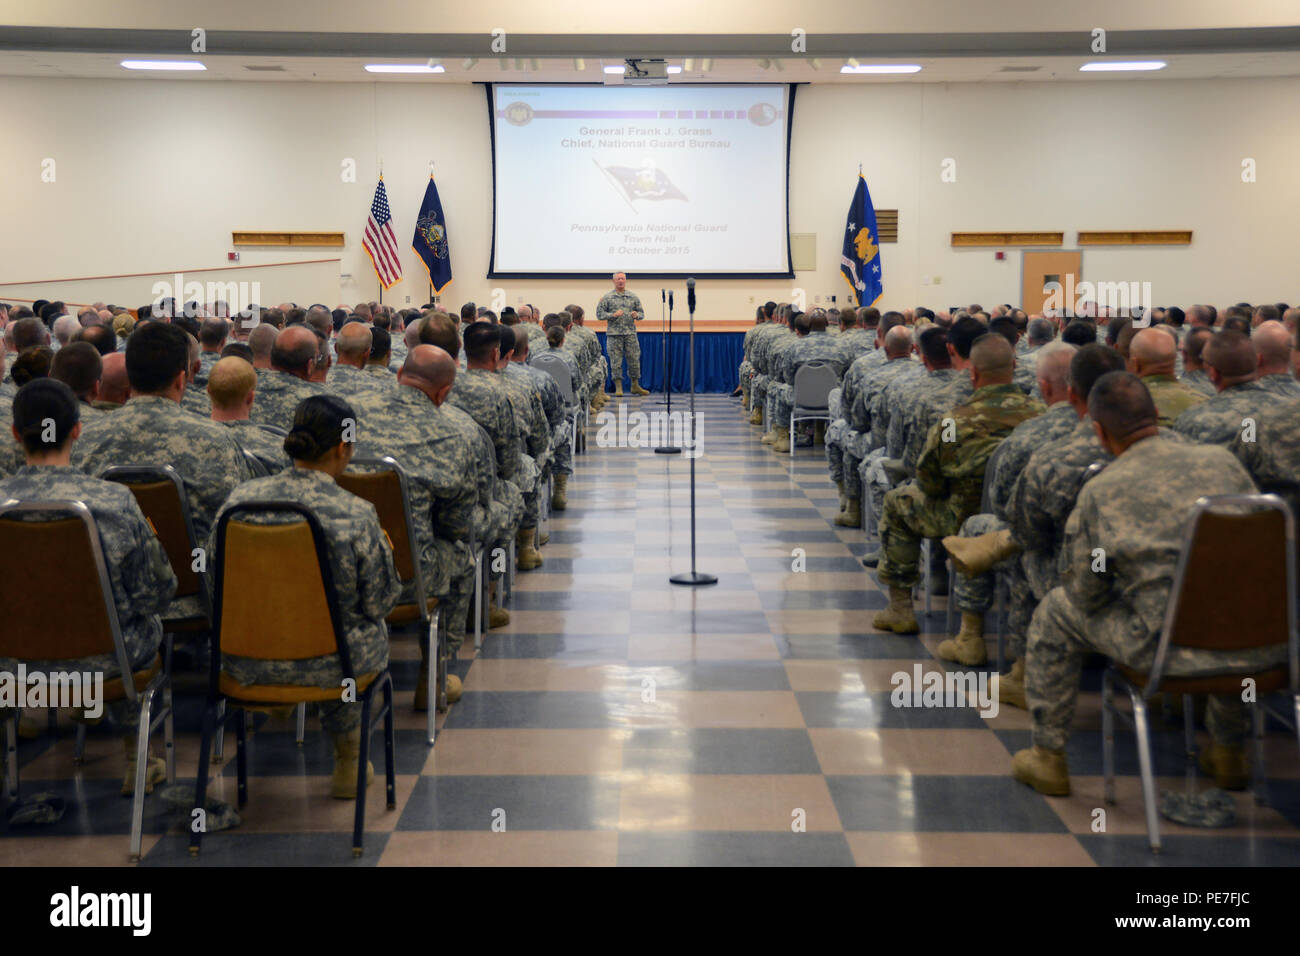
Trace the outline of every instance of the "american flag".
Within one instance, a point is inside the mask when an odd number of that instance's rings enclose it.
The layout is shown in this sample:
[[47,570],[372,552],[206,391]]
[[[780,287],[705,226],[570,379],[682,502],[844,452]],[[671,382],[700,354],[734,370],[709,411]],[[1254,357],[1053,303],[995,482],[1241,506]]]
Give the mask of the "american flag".
[[386,191],[381,177],[378,183],[364,232],[363,247],[371,260],[379,280],[386,290],[401,279],[402,271],[400,256],[394,230]]

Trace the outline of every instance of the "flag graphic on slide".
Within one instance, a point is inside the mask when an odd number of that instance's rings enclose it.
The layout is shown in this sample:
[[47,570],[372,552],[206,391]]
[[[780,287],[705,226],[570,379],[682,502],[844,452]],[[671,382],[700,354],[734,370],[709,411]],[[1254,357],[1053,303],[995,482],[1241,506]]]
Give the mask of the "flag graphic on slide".
[[370,259],[383,288],[389,288],[401,279],[402,272],[401,261],[384,183],[381,175],[378,182],[364,232],[363,247]]
[[615,183],[620,187],[625,198],[629,201],[643,199],[656,200],[676,199],[688,201],[686,196],[670,179],[663,171],[656,168],[653,160],[647,159],[638,167],[632,167],[616,165],[604,166],[596,165]]
[[429,280],[435,295],[440,293],[453,281],[445,219],[434,179],[431,174],[417,218],[417,222],[411,248],[419,255],[429,274]]
[[841,271],[853,290],[856,306],[872,305],[883,293],[882,271],[879,253],[876,215],[865,180],[860,172],[851,206],[847,218],[841,257]]

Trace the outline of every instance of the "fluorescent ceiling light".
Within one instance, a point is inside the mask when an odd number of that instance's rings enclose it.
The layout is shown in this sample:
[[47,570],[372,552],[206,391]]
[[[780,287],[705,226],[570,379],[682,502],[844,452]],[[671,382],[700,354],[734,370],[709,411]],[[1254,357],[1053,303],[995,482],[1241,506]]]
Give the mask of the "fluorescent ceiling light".
[[667,67],[666,72],[670,74],[680,74],[683,70],[683,66],[671,66],[671,65]]
[[914,64],[861,64],[857,65],[842,65],[840,72],[844,74],[909,74],[921,72],[922,66]]
[[711,72],[713,65],[713,58],[703,58],[701,62],[701,71],[705,73]]
[[195,61],[163,61],[141,60],[123,60],[120,64],[123,68],[134,70],[194,71],[205,71],[206,67],[203,63]]
[[446,69],[440,65],[432,67],[426,64],[366,64],[364,68],[367,72],[378,73],[413,74],[443,73]]
[[577,71],[584,71],[586,66],[584,58],[575,58],[574,62],[574,66]]
[[1087,72],[1115,72],[1138,71],[1151,71],[1163,69],[1167,64],[1163,61],[1132,61],[1128,62],[1112,61],[1099,61],[1084,64],[1080,67],[1080,71]]
[[621,75],[625,73],[625,66],[606,66],[602,69],[605,74],[616,75],[614,74]]

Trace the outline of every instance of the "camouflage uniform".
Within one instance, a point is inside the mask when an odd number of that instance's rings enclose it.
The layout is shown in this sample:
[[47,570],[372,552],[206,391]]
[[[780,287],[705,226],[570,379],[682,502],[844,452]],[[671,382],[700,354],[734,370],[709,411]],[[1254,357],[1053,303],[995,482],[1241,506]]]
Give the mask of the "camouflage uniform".
[[[545,331],[538,323],[526,323],[523,327],[529,343],[529,352],[530,356],[534,354],[538,351],[548,349],[548,344]],[[516,325],[516,330],[520,327]]]
[[765,420],[769,428],[788,425],[788,413],[784,421],[776,418],[776,398],[783,383],[782,374],[786,354],[805,339],[793,332],[789,335],[770,340],[765,355],[768,379],[764,397],[764,408]]
[[426,574],[426,596],[449,596],[448,647],[454,655],[463,641],[465,623],[473,591],[473,561],[469,549],[477,493],[474,484],[475,467],[472,449],[461,432],[422,391],[403,385],[390,396],[367,395],[356,402],[358,447],[356,457],[393,457],[407,474],[416,537]]
[[[138,670],[149,664],[158,653],[163,633],[159,614],[168,606],[177,586],[176,578],[155,534],[141,512],[132,493],[122,485],[93,478],[70,466],[29,466],[25,464],[11,477],[0,482],[0,501],[68,500],[84,502],[95,520],[125,649],[131,667]],[[117,655],[110,653],[85,658],[26,662],[28,671],[103,672],[106,681],[121,676]],[[106,703],[106,711],[123,732],[134,731],[139,722],[139,706],[123,700]],[[19,661],[0,656],[0,672],[15,673]],[[37,520],[39,514],[24,515],[22,520]],[[44,599],[57,600],[58,595],[42,595]]]
[[[349,401],[363,394],[378,392],[390,393],[396,387],[396,380],[393,374],[377,366],[361,369],[345,364],[335,364],[328,370],[325,387],[328,391]],[[260,391],[255,402],[260,403]],[[373,373],[369,368],[378,370]]]
[[1208,401],[1183,413],[1175,422],[1174,429],[1194,442],[1228,447],[1242,433],[1246,419],[1256,420],[1261,413],[1283,401],[1281,397],[1252,381],[1229,387]]
[[842,380],[849,363],[845,352],[837,339],[824,332],[811,332],[782,352],[779,373],[780,382],[774,381],[769,391],[773,404],[773,423],[788,424],[793,407],[793,384],[799,369],[812,362],[823,362],[834,370],[837,380]]
[[[1029,630],[1025,675],[1026,697],[1033,720],[1035,745],[1051,750],[1063,750],[1074,714],[1082,661],[1088,653],[1098,652],[1139,672],[1150,671],[1192,506],[1201,495],[1254,493],[1254,486],[1244,468],[1224,449],[1192,446],[1156,436],[1138,441],[1084,487],[1066,526],[1064,584],[1051,590],[1035,612]],[[1285,646],[1228,654],[1200,649],[1171,647],[1165,672],[1180,677],[1226,670],[1248,671],[1284,660]],[[1239,745],[1246,731],[1245,708],[1238,695],[1210,696],[1205,723],[1217,743]],[[1098,547],[1103,550],[1106,571],[1092,571]]]
[[[623,363],[626,358],[629,377],[633,384],[640,384],[640,347],[636,332],[635,322],[644,317],[644,309],[638,296],[629,292],[610,291],[601,298],[596,309],[596,319],[606,322],[606,337],[611,375],[621,384],[623,372]],[[623,310],[623,315],[616,317],[611,313]]]
[[1300,433],[1295,426],[1300,419],[1300,400],[1289,400],[1265,409],[1258,417],[1254,441],[1246,442],[1239,433],[1228,448],[1246,468],[1261,491],[1278,494],[1287,501],[1300,522]]
[[1203,369],[1184,372],[1179,378],[1181,383],[1204,395],[1208,398],[1212,398],[1217,394],[1217,390],[1209,378],[1207,372]]
[[1178,381],[1174,376],[1166,374],[1143,376],[1142,381],[1150,393],[1158,412],[1158,424],[1162,427],[1171,427],[1181,414],[1188,409],[1204,403],[1207,399],[1191,388]]
[[507,480],[513,480],[518,476],[520,467],[520,442],[513,413],[503,383],[495,373],[484,369],[472,369],[458,375],[447,400],[451,404],[465,411],[487,431],[493,442],[498,476]]
[[[326,537],[335,593],[354,677],[376,673],[388,665],[389,645],[386,617],[397,602],[401,588],[390,547],[372,504],[340,488],[331,476],[319,471],[293,467],[275,475],[244,483],[232,493],[217,517],[236,505],[260,501],[287,500],[306,506],[319,521]],[[291,660],[268,660],[223,654],[222,670],[240,684],[275,684],[342,689],[343,674],[337,653],[311,658]],[[341,700],[316,704],[323,730],[338,735],[360,726],[361,702],[346,703]],[[259,525],[299,520],[294,514],[249,514],[238,518]],[[216,555],[215,530],[208,543],[209,552]]]
[[1292,375],[1288,373],[1273,373],[1256,378],[1256,384],[1283,399],[1291,399],[1300,398],[1300,382]]
[[[908,355],[882,363],[868,363],[865,357],[854,362],[845,374],[841,401],[845,423],[842,456],[843,461],[842,478],[847,496],[860,499],[862,488],[859,469],[872,450],[872,435],[874,431],[873,409],[878,397],[889,384],[919,367]],[[830,455],[830,439],[828,430],[828,459]]]
[[603,357],[597,334],[583,326],[574,323],[566,336],[566,342],[571,339],[581,343],[580,363],[584,370],[588,398],[603,390],[606,377]]
[[[787,338],[793,338],[794,334],[787,326],[775,321],[764,326],[761,334],[756,332],[751,354],[751,360],[756,372],[751,383],[751,408],[763,408],[766,415],[766,402],[768,386],[772,376],[769,364],[769,352],[775,344]],[[770,428],[772,424],[770,418],[765,418],[765,425]]]
[[204,419],[210,419],[211,413],[211,400],[207,394],[205,386],[189,383],[182,394],[180,404],[182,409]]
[[551,440],[553,456],[553,467],[556,474],[568,475],[573,473],[570,440],[570,426],[565,414],[565,405],[554,378],[549,373],[521,362],[512,362],[510,367],[522,370],[536,384],[542,403],[543,410],[551,431]]
[[754,368],[751,357],[751,350],[756,337],[756,333],[767,325],[766,320],[757,323],[745,332],[742,345],[742,352],[743,356],[738,371],[738,377],[744,396],[746,407],[748,407],[749,395]]
[[590,402],[590,396],[585,393],[581,372],[572,353],[562,348],[553,348],[544,343],[542,347],[536,351],[530,351],[530,365],[540,355],[556,355],[564,362],[570,373],[576,404],[579,409]]
[[[80,439],[72,445],[72,462],[84,472],[96,476],[115,465],[170,465],[177,471],[184,485],[197,547],[207,540],[216,511],[237,485],[251,477],[251,471],[233,434],[220,424],[184,413],[171,399],[146,395],[133,397],[120,409],[100,422],[83,429]],[[197,616],[203,611],[198,595],[174,600],[163,615],[167,619]]]
[[495,452],[488,433],[464,411],[445,402],[440,408],[447,421],[458,430],[471,449],[474,467],[473,482],[478,494],[472,523],[474,543],[490,552],[498,547],[506,548],[520,525],[524,511],[523,497],[513,483],[500,480],[495,473]]
[[297,407],[305,398],[326,393],[326,388],[321,384],[301,379],[286,372],[274,369],[264,369],[259,372],[254,404],[250,414],[251,421],[260,424],[268,424],[287,432],[292,426]]
[[533,474],[526,479],[521,475],[520,487],[524,494],[526,513],[524,523],[525,527],[535,527],[540,519],[539,491],[549,473],[551,450],[549,425],[542,407],[540,397],[527,374],[521,371],[511,372],[512,363],[497,374],[504,386],[515,420],[516,431],[522,443],[521,465],[525,459],[533,463]]
[[199,360],[200,364],[200,368],[192,383],[201,388],[205,388],[213,366],[220,360],[221,356],[220,351],[205,351],[200,352]]
[[[858,466],[858,488],[866,488],[870,495],[871,509],[877,520],[883,512],[884,498],[892,483],[882,463],[887,458],[901,460],[904,429],[895,423],[916,400],[916,392],[938,386],[930,378],[930,372],[917,361],[904,371],[896,373],[872,400],[870,450],[863,458]],[[871,360],[877,355],[883,355],[883,351],[870,353],[861,360],[870,367]],[[895,448],[890,442],[898,442]]]
[[917,484],[903,486],[886,494],[880,528],[882,551],[878,570],[880,579],[891,586],[909,587],[917,581],[917,561],[922,538],[938,538],[959,532],[963,520],[979,510],[985,467],[990,455],[1020,422],[1044,412],[1042,404],[1024,395],[1014,384],[984,386],[974,392],[970,400],[952,409],[954,440],[944,441],[945,423],[937,422],[930,430],[917,464]]
[[874,350],[876,334],[874,330],[855,327],[851,330],[840,334],[836,340],[844,356],[846,367],[858,359]]
[[[960,533],[962,537],[973,537],[1007,528],[1007,508],[1013,487],[1034,451],[1071,433],[1078,422],[1077,412],[1066,402],[1062,401],[1048,408],[1046,412],[1017,426],[998,448],[996,466],[994,472],[985,472],[984,487],[991,511],[973,515],[964,522]],[[957,572],[954,588],[955,605],[963,612],[987,613],[993,605],[995,573],[991,571],[972,576]],[[1008,575],[1010,590],[1026,589],[1028,585],[1017,559],[1010,559],[998,567]]]
[[910,409],[903,426],[905,443],[902,458],[903,463],[909,474],[916,474],[920,455],[933,425],[946,418],[951,410],[971,399],[974,391],[969,370],[951,370],[953,374],[945,386],[930,392],[923,392],[918,403]]
[[283,439],[274,435],[248,420],[236,420],[219,423],[229,429],[235,440],[242,450],[252,454],[271,475],[290,467],[292,463],[283,448]]

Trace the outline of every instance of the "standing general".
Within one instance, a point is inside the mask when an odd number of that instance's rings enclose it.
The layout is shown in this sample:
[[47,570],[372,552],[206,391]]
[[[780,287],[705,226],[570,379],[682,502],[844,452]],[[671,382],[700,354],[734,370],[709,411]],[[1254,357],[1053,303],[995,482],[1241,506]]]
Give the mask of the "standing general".
[[607,342],[610,370],[614,383],[615,395],[622,396],[623,360],[626,359],[632,394],[639,395],[650,394],[640,386],[640,348],[634,324],[645,316],[642,304],[637,295],[625,291],[627,279],[624,272],[613,273],[614,291],[605,294],[598,304],[596,312],[598,320],[606,322]]

